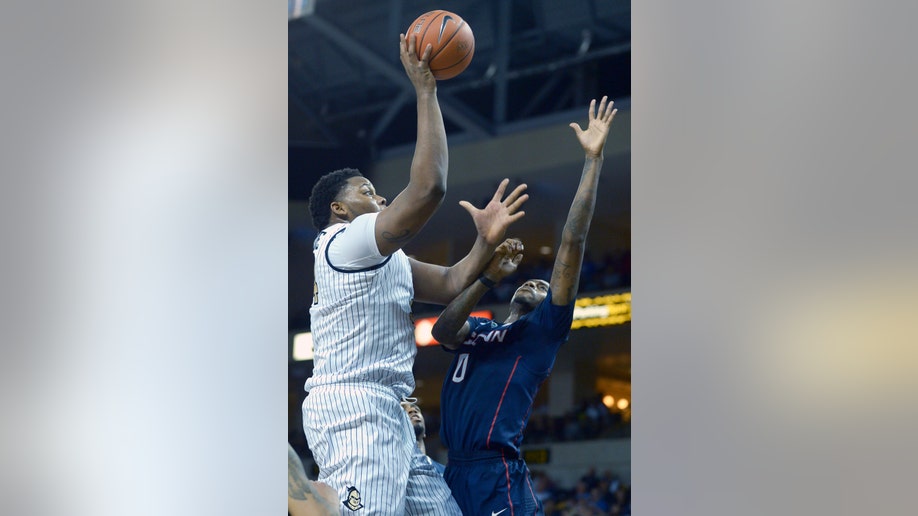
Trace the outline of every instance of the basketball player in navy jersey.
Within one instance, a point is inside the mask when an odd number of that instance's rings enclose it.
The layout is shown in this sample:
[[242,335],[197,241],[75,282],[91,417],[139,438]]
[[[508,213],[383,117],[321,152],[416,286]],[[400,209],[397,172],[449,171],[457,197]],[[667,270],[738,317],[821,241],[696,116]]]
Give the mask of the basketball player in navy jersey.
[[371,182],[354,169],[342,169],[322,176],[313,189],[309,203],[314,225],[320,232],[314,244],[314,298],[310,311],[314,350],[314,369],[304,388],[309,392],[303,404],[303,422],[306,439],[320,470],[318,479],[338,491],[339,508],[343,514],[380,515],[424,514],[455,515],[461,514],[442,477],[414,467],[420,454],[409,419],[399,402],[414,391],[413,363],[417,352],[411,310],[412,300],[445,305],[476,279],[502,240],[507,227],[525,213],[519,210],[528,197],[522,184],[503,198],[509,181],[504,179],[491,201],[482,209],[460,202],[471,216],[479,235],[470,253],[450,268],[411,259],[400,249],[413,239],[440,205],[446,191],[448,157],[445,130],[436,95],[436,82],[429,68],[430,45],[419,58],[415,54],[415,36],[400,36],[400,58],[417,95],[418,124],[417,139],[408,186],[390,203],[376,192]]
[[432,329],[432,334],[443,346],[456,354],[444,382],[441,397],[441,439],[449,451],[445,477],[462,512],[467,515],[525,516],[543,513],[541,503],[533,493],[528,468],[518,452],[538,387],[549,376],[558,350],[569,336],[586,238],[593,213],[605,142],[616,111],[604,96],[597,109],[595,99],[590,103],[588,128],[584,130],[576,123],[570,123],[585,153],[585,161],[578,189],[568,214],[550,281],[532,279],[524,282],[511,299],[509,316],[502,324],[485,318],[469,317],[471,311],[484,293],[498,281],[515,271],[522,257],[522,244],[518,241],[501,244],[482,276],[447,306]]

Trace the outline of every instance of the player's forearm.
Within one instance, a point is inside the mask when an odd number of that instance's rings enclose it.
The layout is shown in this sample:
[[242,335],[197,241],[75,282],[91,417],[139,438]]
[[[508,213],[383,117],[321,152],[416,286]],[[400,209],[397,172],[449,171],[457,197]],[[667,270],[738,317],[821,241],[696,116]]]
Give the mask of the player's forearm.
[[418,125],[415,151],[411,167],[410,184],[435,196],[445,194],[447,186],[448,158],[447,140],[442,115],[435,91],[419,91],[417,95]]
[[459,335],[473,309],[487,291],[488,287],[476,280],[458,295],[454,300],[450,302],[441,314],[432,329],[432,336],[445,347],[455,350],[465,337]]
[[468,254],[447,270],[447,282],[450,298],[457,296],[468,286],[478,278],[491,258],[497,246],[488,245],[483,237],[478,236],[473,246]]
[[586,157],[580,183],[571,206],[562,234],[562,243],[569,245],[582,244],[586,239],[595,207],[596,197],[602,161],[602,157]]

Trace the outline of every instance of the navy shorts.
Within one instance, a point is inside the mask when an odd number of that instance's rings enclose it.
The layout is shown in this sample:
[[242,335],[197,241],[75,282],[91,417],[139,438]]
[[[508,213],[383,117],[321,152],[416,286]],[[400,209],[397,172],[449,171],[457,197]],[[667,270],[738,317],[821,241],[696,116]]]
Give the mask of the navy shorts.
[[449,459],[444,475],[456,501],[465,515],[519,516],[544,515],[541,503],[534,494],[528,468],[525,462],[514,454],[508,457],[500,452],[482,452],[471,454],[461,454],[450,452]]

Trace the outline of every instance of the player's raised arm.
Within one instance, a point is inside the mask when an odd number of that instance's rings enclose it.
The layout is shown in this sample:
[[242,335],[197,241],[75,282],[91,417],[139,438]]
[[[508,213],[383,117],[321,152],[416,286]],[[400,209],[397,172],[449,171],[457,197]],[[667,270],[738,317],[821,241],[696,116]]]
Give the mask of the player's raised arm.
[[516,239],[507,239],[496,249],[481,277],[466,288],[453,300],[448,304],[432,328],[432,336],[445,347],[456,350],[467,337],[470,329],[467,320],[472,310],[484,294],[498,282],[515,271],[523,257],[522,253],[524,249],[522,242]]
[[518,185],[505,199],[503,196],[509,183],[509,179],[504,179],[500,184],[490,202],[482,209],[475,208],[472,204],[466,201],[460,201],[460,205],[468,211],[474,222],[478,235],[470,252],[452,267],[447,267],[411,260],[415,299],[424,302],[446,305],[475,280],[491,258],[492,254],[503,239],[509,225],[524,216],[525,212],[519,210],[529,197],[524,192],[527,187],[525,184]]
[[419,58],[416,54],[415,34],[411,34],[409,38],[400,34],[400,59],[415,90],[417,98],[417,137],[415,150],[411,166],[409,183],[377,218],[375,232],[378,249],[382,255],[390,255],[408,243],[428,221],[442,201],[447,187],[448,155],[445,128],[437,97],[436,81],[429,68],[430,44]]
[[585,160],[580,182],[568,215],[562,234],[562,239],[554,265],[550,283],[553,304],[561,306],[566,305],[573,301],[577,294],[585,244],[594,210],[601,166],[603,161],[603,150],[611,123],[617,110],[613,108],[613,103],[604,96],[597,109],[595,98],[590,103],[588,127],[584,130],[576,123],[570,123],[585,153]]

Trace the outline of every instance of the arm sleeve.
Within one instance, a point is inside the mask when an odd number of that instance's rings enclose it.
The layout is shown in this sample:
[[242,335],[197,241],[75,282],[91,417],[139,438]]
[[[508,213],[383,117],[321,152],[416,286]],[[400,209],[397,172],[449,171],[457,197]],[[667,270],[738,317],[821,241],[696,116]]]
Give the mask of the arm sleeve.
[[550,289],[546,297],[533,313],[531,322],[546,330],[546,335],[554,339],[561,339],[566,340],[569,335],[573,319],[574,305],[574,300],[567,305],[557,306],[551,303],[552,297],[552,293]]
[[387,257],[381,255],[378,249],[375,236],[375,224],[378,213],[371,213],[358,216],[353,221],[346,225],[345,229],[334,236],[328,247],[328,255],[329,263],[338,269],[355,270],[375,266],[384,261]]
[[474,343],[476,338],[481,334],[495,328],[500,325],[492,320],[486,318],[474,317],[469,317],[467,321],[469,325],[469,333],[465,341],[462,342],[458,348],[454,349],[447,348],[441,345],[441,349],[454,354],[459,353],[467,353],[475,349]]

